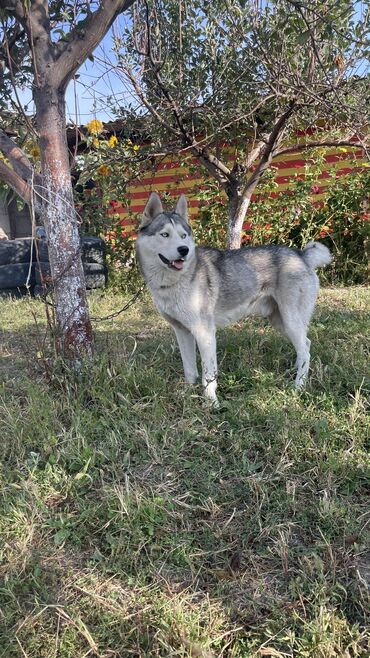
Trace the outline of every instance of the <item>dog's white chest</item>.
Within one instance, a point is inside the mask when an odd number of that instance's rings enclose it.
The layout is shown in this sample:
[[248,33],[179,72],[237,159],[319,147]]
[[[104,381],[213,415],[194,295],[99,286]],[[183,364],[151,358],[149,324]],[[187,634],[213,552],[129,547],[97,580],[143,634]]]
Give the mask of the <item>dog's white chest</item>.
[[188,286],[173,286],[169,295],[168,289],[160,289],[153,292],[153,297],[156,305],[159,311],[162,315],[167,315],[186,326],[193,325],[196,320],[200,317],[202,301],[200,296],[195,289],[190,290]]

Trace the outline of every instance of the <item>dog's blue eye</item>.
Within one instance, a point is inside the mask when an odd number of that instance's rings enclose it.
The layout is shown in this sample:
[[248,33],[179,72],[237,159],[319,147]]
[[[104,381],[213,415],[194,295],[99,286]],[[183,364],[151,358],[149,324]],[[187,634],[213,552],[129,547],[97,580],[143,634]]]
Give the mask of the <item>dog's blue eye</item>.
[[170,235],[166,232],[162,233],[160,235],[165,238],[168,238],[169,236]]

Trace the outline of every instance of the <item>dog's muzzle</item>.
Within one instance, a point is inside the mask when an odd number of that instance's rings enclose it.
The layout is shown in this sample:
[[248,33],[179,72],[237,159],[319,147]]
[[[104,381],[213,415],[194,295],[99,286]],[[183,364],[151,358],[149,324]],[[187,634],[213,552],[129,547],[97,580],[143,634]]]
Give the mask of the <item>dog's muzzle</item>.
[[182,269],[185,261],[185,258],[181,258],[176,260],[170,260],[165,257],[161,254],[159,253],[158,255],[162,262],[168,266],[168,267],[179,271],[180,270]]

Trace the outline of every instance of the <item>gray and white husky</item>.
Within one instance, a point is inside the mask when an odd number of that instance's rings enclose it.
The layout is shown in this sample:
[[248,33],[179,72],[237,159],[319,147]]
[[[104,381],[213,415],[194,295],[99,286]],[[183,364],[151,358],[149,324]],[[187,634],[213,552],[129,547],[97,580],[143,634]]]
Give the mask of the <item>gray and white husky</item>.
[[136,245],[140,268],[158,310],[175,331],[182,358],[186,382],[193,383],[197,380],[196,344],[200,352],[202,367],[202,381],[205,395],[214,405],[218,405],[216,394],[217,380],[216,329],[250,315],[257,315],[268,318],[274,327],[291,340],[297,354],[295,383],[298,388],[303,385],[309,369],[310,355],[310,341],[307,337],[308,325],[312,315],[320,283],[314,269],[331,263],[331,254],[323,244],[311,242],[302,250],[279,246],[248,247],[235,250],[223,250],[207,247],[196,247],[189,222],[186,196],[181,195],[173,212],[164,212],[159,195],[152,193],[144,210]]

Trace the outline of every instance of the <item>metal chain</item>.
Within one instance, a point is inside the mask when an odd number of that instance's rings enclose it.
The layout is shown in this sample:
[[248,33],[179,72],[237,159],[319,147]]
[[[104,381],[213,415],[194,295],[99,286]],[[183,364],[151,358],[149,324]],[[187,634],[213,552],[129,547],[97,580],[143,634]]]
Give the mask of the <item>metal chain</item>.
[[143,284],[140,288],[130,300],[119,310],[109,315],[102,317],[92,317],[90,318],[91,320],[96,322],[101,321],[112,319],[118,316],[122,313],[130,308],[136,301],[139,297],[143,291],[145,287]]
[[[130,300],[119,310],[108,315],[103,317],[90,317],[90,320],[97,322],[112,319],[118,316],[122,313],[130,308],[136,301],[144,290],[145,286],[144,283]],[[52,288],[52,285],[47,285],[44,283],[43,285],[45,289],[41,297],[44,303],[51,306],[54,306],[54,304],[46,300],[46,298]],[[62,277],[71,266],[76,257],[82,253],[81,247],[80,246],[76,253],[71,259],[64,271],[58,276],[58,279]],[[54,279],[53,283],[56,281]]]

